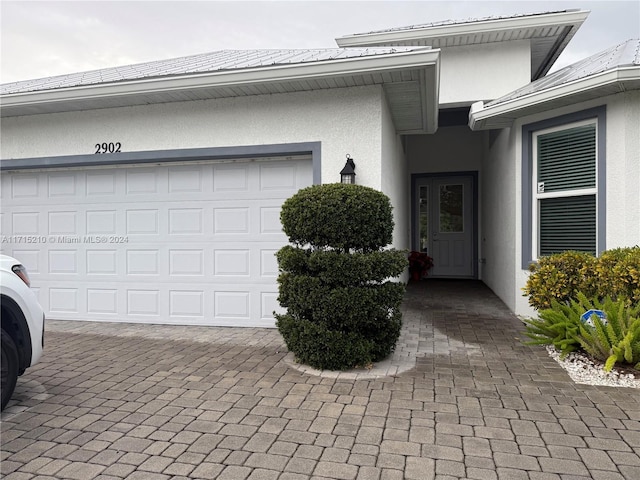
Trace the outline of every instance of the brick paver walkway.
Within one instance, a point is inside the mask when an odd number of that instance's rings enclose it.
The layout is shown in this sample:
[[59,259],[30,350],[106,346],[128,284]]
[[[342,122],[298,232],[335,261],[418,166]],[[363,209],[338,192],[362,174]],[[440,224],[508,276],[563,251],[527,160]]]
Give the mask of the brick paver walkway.
[[1,474],[6,480],[25,479],[242,479],[461,479],[640,479],[640,390],[576,385],[542,349],[520,345],[522,325],[481,282],[426,282],[410,286],[404,306],[406,327],[399,349],[401,362],[413,362],[413,368],[393,376],[351,378],[296,370],[284,361],[287,352],[276,330],[49,322],[44,360],[21,377],[12,404],[1,416]]

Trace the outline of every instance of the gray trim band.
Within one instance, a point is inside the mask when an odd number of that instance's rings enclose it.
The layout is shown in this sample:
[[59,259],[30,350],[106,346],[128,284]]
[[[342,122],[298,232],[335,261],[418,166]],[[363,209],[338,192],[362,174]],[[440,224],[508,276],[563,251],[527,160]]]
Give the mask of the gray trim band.
[[597,216],[597,254],[606,250],[606,105],[601,106],[561,116],[522,126],[522,170],[521,174],[522,184],[522,199],[521,203],[522,211],[522,269],[527,271],[529,266],[534,260],[532,256],[532,210],[533,194],[532,190],[533,166],[533,132],[589,119],[595,118],[597,123]]
[[92,166],[115,166],[119,165],[173,162],[179,161],[187,163],[192,161],[252,158],[308,154],[312,156],[313,184],[321,184],[321,142],[304,142],[299,143],[256,145],[225,147],[197,148],[127,152],[117,153],[38,157],[18,159],[1,159],[0,164],[0,171]]

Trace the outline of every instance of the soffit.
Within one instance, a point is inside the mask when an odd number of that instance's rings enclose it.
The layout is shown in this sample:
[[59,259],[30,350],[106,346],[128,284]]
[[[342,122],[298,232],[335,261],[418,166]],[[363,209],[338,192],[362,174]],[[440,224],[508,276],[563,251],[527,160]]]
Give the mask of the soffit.
[[540,113],[546,112],[550,110],[605,97],[611,95],[621,93],[627,91],[640,89],[640,72],[636,79],[625,81],[614,81],[588,89],[565,94],[556,97],[542,98],[537,102],[533,102],[507,111],[482,118],[474,112],[473,107],[470,117],[475,116],[475,120],[470,121],[471,130],[481,130],[498,129],[511,127],[514,121],[519,118]]
[[531,40],[531,63],[532,81],[546,74],[588,15],[589,11],[575,10],[562,11],[508,16],[498,16],[458,21],[449,21],[404,27],[360,34],[349,35],[335,40],[340,47],[381,46],[428,46],[441,49],[464,46],[523,40]]

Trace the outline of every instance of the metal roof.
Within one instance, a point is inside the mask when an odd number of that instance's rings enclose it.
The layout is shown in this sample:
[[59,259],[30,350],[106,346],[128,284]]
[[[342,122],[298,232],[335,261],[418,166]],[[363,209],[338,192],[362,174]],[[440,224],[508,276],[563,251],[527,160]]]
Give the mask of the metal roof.
[[475,130],[509,127],[517,118],[627,91],[640,89],[640,39],[631,39],[566,67],[527,85],[509,94],[485,104],[479,103],[472,105],[469,121],[471,128]]
[[369,48],[355,48],[272,50],[225,50],[156,61],[43,78],[2,84],[0,91],[2,95],[102,84],[134,80],[226,71],[234,71],[254,68],[280,66],[363,57],[368,57],[413,50],[409,47],[371,47]]
[[380,86],[384,91],[397,132],[402,134],[433,133],[437,128],[439,65],[439,50],[428,47],[397,47],[302,50],[256,50],[244,51],[228,50],[167,60],[11,83],[2,85],[0,115],[8,117],[165,103],[300,92],[364,86]]
[[620,67],[640,65],[640,39],[631,39],[559,70],[527,85],[509,94],[487,103],[487,107],[507,102],[511,100],[578,80]]
[[506,15],[498,15],[464,19],[452,20],[444,20],[407,26],[397,27],[354,34],[352,36],[371,35],[369,34],[392,32],[421,29],[427,29],[435,27],[469,24],[492,21],[512,19],[544,15],[580,11],[577,9],[566,9],[564,10],[560,10],[543,12]]
[[531,79],[534,80],[546,74],[578,29],[587,18],[589,11],[572,9],[505,16],[494,16],[461,20],[450,20],[428,23],[344,36],[335,40],[340,47],[387,46],[429,46],[443,49],[463,46],[512,41],[529,40],[531,47]]

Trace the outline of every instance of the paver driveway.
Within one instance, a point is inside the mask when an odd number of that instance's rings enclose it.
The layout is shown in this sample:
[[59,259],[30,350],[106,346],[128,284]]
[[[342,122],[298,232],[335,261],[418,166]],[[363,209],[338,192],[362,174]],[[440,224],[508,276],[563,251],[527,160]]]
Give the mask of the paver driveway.
[[373,378],[346,378],[314,375],[291,368],[284,360],[286,352],[277,330],[206,328],[49,322],[44,360],[19,380],[14,401],[2,416],[2,474],[5,479],[53,478],[154,479],[184,478],[229,479],[495,479],[640,479],[640,390],[575,385],[542,349],[520,345],[521,323],[479,282],[427,282],[410,286],[404,306],[407,329],[398,353],[413,349],[418,353],[406,356],[416,367],[396,376]]

